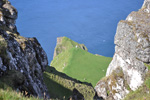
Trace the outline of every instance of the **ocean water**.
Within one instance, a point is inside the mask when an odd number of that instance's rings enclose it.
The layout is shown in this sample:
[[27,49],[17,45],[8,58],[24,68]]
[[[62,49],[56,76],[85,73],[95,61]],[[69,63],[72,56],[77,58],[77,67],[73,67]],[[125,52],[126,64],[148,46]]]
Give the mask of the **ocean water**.
[[117,24],[120,20],[124,20],[127,16],[127,15],[133,11],[136,11],[141,8],[142,5],[144,0],[90,0],[9,0],[16,9],[17,7],[18,13],[18,18],[16,22],[16,23],[18,30],[22,36],[29,37],[36,37],[46,52],[48,56],[49,62],[52,60],[55,46],[56,46],[56,38],[59,37],[64,36],[68,37],[77,42],[85,44],[87,47],[89,52],[105,56],[112,57],[114,53],[114,37],[116,32]]

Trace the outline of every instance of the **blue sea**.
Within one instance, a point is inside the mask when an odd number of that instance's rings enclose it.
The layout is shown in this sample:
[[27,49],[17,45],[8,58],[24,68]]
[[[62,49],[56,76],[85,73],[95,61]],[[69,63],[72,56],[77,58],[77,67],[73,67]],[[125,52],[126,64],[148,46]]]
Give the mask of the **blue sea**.
[[114,53],[114,46],[115,48],[114,42],[114,38],[116,31],[117,25],[120,20],[124,20],[127,16],[127,15],[133,11],[136,11],[141,8],[142,5],[144,0],[90,0],[9,0],[16,9],[17,7],[18,13],[18,18],[16,22],[16,23],[18,30],[22,36],[29,37],[36,37],[46,52],[50,63],[53,57],[54,49],[56,45],[56,39],[57,37],[66,36],[79,43],[82,43],[86,45],[90,53],[97,54],[109,57],[112,57]]

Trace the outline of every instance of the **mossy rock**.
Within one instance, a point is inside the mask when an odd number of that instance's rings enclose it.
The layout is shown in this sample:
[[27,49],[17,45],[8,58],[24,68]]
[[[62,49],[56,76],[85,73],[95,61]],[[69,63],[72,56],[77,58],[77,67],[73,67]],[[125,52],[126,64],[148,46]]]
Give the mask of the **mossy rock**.
[[[24,84],[25,79],[24,75],[20,72],[15,70],[11,70],[9,71],[4,75],[1,77],[0,78],[0,82],[1,82],[8,86],[14,88],[12,89],[16,89],[23,84]],[[2,87],[0,87],[0,88],[4,88]]]
[[4,38],[0,35],[0,57],[5,58],[6,58],[7,52],[6,51],[7,47],[7,43]]
[[126,100],[149,100],[150,98],[150,93],[149,95],[150,91],[150,69],[146,74],[145,80],[142,86],[137,89],[136,91],[131,91],[130,89],[130,93],[123,99]]
[[150,69],[150,64],[144,63],[144,64],[148,69],[149,71]]

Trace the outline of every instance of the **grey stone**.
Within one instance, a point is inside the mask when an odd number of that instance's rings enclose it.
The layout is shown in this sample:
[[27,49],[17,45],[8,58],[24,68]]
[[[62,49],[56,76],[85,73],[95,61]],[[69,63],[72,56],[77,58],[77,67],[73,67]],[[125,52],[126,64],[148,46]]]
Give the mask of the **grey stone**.
[[47,56],[45,52],[36,38],[26,38],[19,35],[16,29],[16,25],[15,24],[17,17],[17,11],[7,0],[3,0],[1,1],[0,2],[0,9],[1,7],[0,16],[0,40],[5,40],[7,45],[6,48],[6,53],[4,56],[0,57],[0,77],[6,75],[3,73],[7,73],[8,71],[15,70],[21,72],[24,76],[24,80],[22,85],[17,88],[22,91],[26,91],[31,94],[35,96],[41,97],[45,97],[45,93],[47,98],[49,98],[50,97],[48,93],[47,87],[45,85],[43,81],[43,73],[45,69],[48,64],[48,61]]
[[[124,77],[119,79],[120,81],[121,82],[117,82],[118,80],[116,81],[116,85],[119,86],[120,90],[117,89],[119,88],[113,88],[116,92],[117,90],[117,94],[113,94],[112,97],[116,100],[120,100],[124,98],[128,93],[124,84],[118,84],[118,83],[125,82],[127,83],[131,90],[135,91],[137,89],[142,85],[144,81],[145,75],[148,70],[144,63],[150,63],[150,18],[150,10],[149,6],[150,4],[150,0],[145,0],[143,5],[141,9],[139,11],[135,12],[135,11],[130,13],[126,19],[119,22],[118,24],[114,42],[116,46],[115,47],[115,53],[112,61],[108,67],[107,71],[106,76],[109,77],[113,74],[113,72],[117,70],[118,67],[121,68],[124,74]],[[99,83],[96,87],[96,89],[98,93],[97,94],[101,93],[100,97],[101,96],[105,97],[101,94],[104,94],[103,91],[99,91],[101,87]],[[107,80],[108,86],[109,88],[109,80]]]

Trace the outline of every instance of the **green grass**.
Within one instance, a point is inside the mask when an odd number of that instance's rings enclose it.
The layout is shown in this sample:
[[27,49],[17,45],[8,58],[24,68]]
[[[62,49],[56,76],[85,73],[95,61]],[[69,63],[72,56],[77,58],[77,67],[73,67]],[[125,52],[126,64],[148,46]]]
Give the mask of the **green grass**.
[[60,37],[56,39],[59,39],[59,43],[57,43],[57,47],[56,45],[55,50],[54,57],[61,53],[62,52],[63,52],[71,48],[76,47],[80,48],[87,51],[87,49],[85,45],[84,44],[80,44],[74,41],[73,41],[70,39],[66,37]]
[[[80,44],[74,41],[73,41],[70,39],[66,37],[62,37],[62,41],[61,46],[67,47],[67,49],[74,47],[76,47],[77,45],[77,47],[82,49],[84,45],[84,50],[88,51],[87,50],[87,49],[84,44]],[[59,44],[58,47],[60,47]]]
[[67,100],[70,95],[71,97],[74,88],[78,90],[84,97],[87,100],[93,100],[94,95],[95,97],[95,92],[93,88],[90,84],[86,83],[83,83],[66,75],[62,73],[57,71],[55,68],[51,67],[48,66],[46,69],[46,71],[44,73],[44,81],[48,88],[49,93],[51,94],[51,98],[54,99],[58,98],[59,99],[63,99],[65,96],[65,100]]
[[0,89],[0,100],[43,100],[38,98],[32,97],[24,97],[22,93],[14,91],[8,89],[6,90]]
[[107,68],[112,59],[113,58],[108,57],[100,56],[92,54],[86,51],[79,48],[74,47],[72,48],[67,50],[61,53],[57,56],[55,57],[51,63],[51,66],[55,67],[58,71],[63,72],[69,76],[85,82],[92,83],[93,86],[95,86],[98,81],[103,77],[105,76]]
[[15,91],[14,90],[13,86],[12,88],[12,82],[11,84],[9,80],[8,82],[5,81],[9,79],[2,80],[4,79],[0,79],[0,100],[43,100],[32,96],[28,97],[25,97],[23,94],[23,93]]
[[150,64],[148,64],[144,63],[144,64],[148,69],[149,71],[150,69]]
[[68,66],[68,62],[72,55],[70,51],[68,50],[65,51],[61,53],[57,56],[55,57],[51,63],[51,66],[55,67],[58,71],[63,72],[63,71],[66,66],[67,64]]
[[123,100],[150,100],[150,94],[148,92],[147,94],[144,87],[140,87],[139,89],[133,92],[133,91],[128,94],[127,97]]
[[146,79],[145,84],[150,90],[150,77]]
[[144,85],[142,86],[138,89],[136,91],[132,91],[128,94],[124,100],[150,100],[150,95],[147,91],[147,90],[150,91],[150,88],[149,88]]
[[64,87],[60,84],[53,80],[52,76],[54,75],[46,71],[44,74],[44,81],[47,86],[48,90],[49,94],[50,92],[51,98],[55,99],[59,98],[60,99],[65,98],[63,97],[68,98],[70,96],[71,96],[72,93],[73,92],[68,89]]
[[13,70],[11,70],[7,72],[4,76],[0,77],[0,100],[41,100],[43,99],[39,99],[35,97],[31,96],[30,97],[26,97],[23,95],[24,94],[18,91],[17,93],[15,90],[17,90],[18,86],[19,87],[22,83],[23,85],[24,77],[20,72]]

